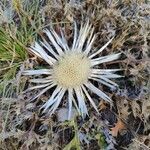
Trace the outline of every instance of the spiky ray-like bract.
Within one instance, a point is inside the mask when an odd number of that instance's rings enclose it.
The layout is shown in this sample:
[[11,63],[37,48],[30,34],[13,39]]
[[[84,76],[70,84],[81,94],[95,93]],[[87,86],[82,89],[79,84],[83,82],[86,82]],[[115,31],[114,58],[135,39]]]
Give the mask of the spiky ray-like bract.
[[48,90],[54,87],[54,90],[47,101],[42,107],[43,111],[52,114],[58,107],[66,92],[68,99],[68,118],[70,120],[73,103],[76,108],[81,115],[84,116],[88,113],[86,105],[87,99],[98,113],[97,107],[90,95],[88,89],[106,101],[112,103],[111,99],[91,82],[93,80],[97,82],[107,86],[111,88],[116,88],[117,84],[110,80],[110,78],[118,78],[122,76],[113,73],[121,69],[99,69],[99,64],[112,61],[118,59],[122,53],[113,54],[105,56],[99,57],[99,53],[103,51],[113,39],[113,38],[109,40],[106,44],[95,52],[93,52],[92,46],[96,38],[94,34],[94,29],[91,24],[87,23],[83,25],[82,24],[78,32],[76,23],[74,23],[74,33],[73,42],[71,47],[68,46],[65,36],[64,32],[60,29],[61,35],[58,35],[52,27],[50,30],[44,30],[44,32],[47,36],[49,40],[44,39],[38,43],[36,42],[30,49],[34,54],[43,59],[50,65],[49,69],[27,70],[22,73],[25,75],[48,75],[44,78],[31,79],[30,82],[38,84],[38,85],[29,88],[28,90],[41,89],[40,93],[39,93],[31,100],[34,100],[40,96]]

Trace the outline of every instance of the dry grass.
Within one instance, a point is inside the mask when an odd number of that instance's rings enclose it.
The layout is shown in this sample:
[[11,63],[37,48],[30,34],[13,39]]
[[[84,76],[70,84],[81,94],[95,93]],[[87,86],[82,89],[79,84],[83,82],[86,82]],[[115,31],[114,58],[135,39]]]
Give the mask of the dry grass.
[[[13,3],[3,0],[0,3],[1,12],[0,10],[0,97],[0,150],[26,150],[30,149],[34,150],[57,150],[61,149],[68,150],[72,148],[79,150],[82,149],[91,149],[95,150],[108,148],[125,149],[147,150],[150,149],[150,98],[149,94],[150,84],[149,76],[150,72],[149,56],[150,46],[150,6],[147,0],[118,0],[108,0],[104,1],[98,0],[69,0],[49,0],[40,2],[37,0],[13,0]],[[22,91],[26,89],[30,86],[26,77],[21,76],[21,72],[26,68],[40,68],[46,66],[43,62],[32,55],[28,53],[28,46],[38,38],[38,34],[41,35],[41,29],[54,25],[56,30],[62,25],[66,32],[68,41],[72,41],[72,24],[74,19],[80,26],[81,22],[85,22],[88,18],[95,28],[95,32],[98,37],[94,44],[94,47],[100,47],[110,39],[115,33],[115,37],[112,44],[104,51],[103,55],[109,54],[115,52],[122,52],[123,55],[121,59],[114,63],[104,65],[105,68],[113,68],[117,66],[124,69],[122,73],[125,77],[120,80],[116,80],[120,88],[118,91],[113,92],[104,87],[101,88],[114,100],[114,108],[108,105],[93,96],[93,98],[99,107],[100,115],[97,114],[92,108],[88,107],[90,116],[83,120],[79,117],[75,117],[72,121],[61,122],[57,119],[59,118],[57,111],[52,117],[45,116],[40,114],[39,108],[49,95],[49,92],[42,96],[35,102],[29,104],[28,99],[35,95],[38,91],[22,95]],[[59,107],[59,110],[64,109],[65,103]]]

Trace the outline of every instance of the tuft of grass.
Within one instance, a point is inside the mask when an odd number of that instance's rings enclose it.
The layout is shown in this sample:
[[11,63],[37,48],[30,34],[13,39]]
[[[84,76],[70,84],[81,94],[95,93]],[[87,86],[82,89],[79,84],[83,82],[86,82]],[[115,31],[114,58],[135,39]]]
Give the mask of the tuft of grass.
[[9,66],[15,63],[17,63],[25,60],[27,57],[26,47],[18,40],[12,35],[8,32],[4,30],[5,29],[1,27],[0,30],[0,59],[1,63],[4,62]]
[[[1,63],[0,69],[0,73],[1,85],[2,85],[7,81],[13,79],[15,76],[16,72],[23,63],[28,57],[28,47],[37,37],[38,32],[39,32],[42,27],[41,22],[42,24],[42,18],[40,14],[39,5],[40,1],[38,0],[32,1],[34,2],[26,1],[14,0],[9,3],[10,7],[6,6],[8,5],[5,0],[3,0],[0,4],[0,5],[3,10],[1,13],[8,11],[8,9],[12,8],[12,15],[11,21],[8,21],[2,22],[3,20],[0,21],[2,24],[0,28],[0,65]],[[6,14],[1,14],[7,18]],[[2,88],[0,88],[0,93],[2,93]]]
[[[4,141],[9,137],[18,137],[18,131],[14,131],[15,129],[16,123],[12,121],[13,117],[19,117],[13,113],[16,109],[16,102],[18,105],[18,99],[19,93],[23,90],[26,80],[21,80],[20,78],[21,70],[24,66],[24,62],[29,58],[28,53],[28,46],[37,38],[38,32],[42,29],[41,21],[42,23],[42,18],[40,14],[40,10],[39,6],[40,0],[34,0],[33,2],[24,0],[12,0],[8,1],[6,0],[2,0],[0,3],[0,60],[0,121],[0,149],[17,149],[17,146],[14,145],[19,143],[18,141],[14,142],[11,138],[9,142]],[[19,103],[18,109],[21,108]]]

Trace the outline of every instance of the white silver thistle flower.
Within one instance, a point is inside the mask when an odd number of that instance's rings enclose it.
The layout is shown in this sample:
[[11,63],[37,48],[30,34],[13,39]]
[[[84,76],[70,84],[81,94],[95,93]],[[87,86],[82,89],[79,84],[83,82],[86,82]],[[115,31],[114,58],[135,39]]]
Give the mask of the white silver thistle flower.
[[31,87],[27,90],[40,89],[42,90],[31,100],[34,100],[40,96],[48,90],[55,87],[55,89],[48,100],[42,107],[43,111],[46,112],[48,111],[51,115],[58,107],[66,92],[68,99],[68,119],[70,119],[73,103],[76,108],[81,115],[84,116],[88,113],[86,105],[87,99],[98,113],[98,110],[96,105],[90,95],[88,89],[98,96],[106,101],[111,103],[111,99],[91,82],[93,80],[98,82],[111,88],[114,88],[118,85],[109,79],[112,78],[118,78],[122,76],[113,73],[121,69],[100,69],[99,64],[112,61],[118,59],[122,53],[113,54],[106,56],[99,57],[99,53],[101,53],[111,42],[113,38],[108,41],[105,45],[93,53],[92,45],[96,38],[94,34],[94,28],[88,22],[84,25],[81,25],[80,30],[78,31],[76,23],[74,25],[74,32],[73,43],[71,49],[68,45],[62,30],[61,31],[61,37],[56,33],[52,27],[50,30],[44,30],[44,32],[47,36],[50,42],[46,41],[45,39],[39,43],[35,42],[34,46],[31,46],[31,51],[39,57],[45,60],[49,65],[49,69],[29,70],[24,71],[23,75],[47,75],[46,78],[31,79],[30,82],[38,84],[37,86]]

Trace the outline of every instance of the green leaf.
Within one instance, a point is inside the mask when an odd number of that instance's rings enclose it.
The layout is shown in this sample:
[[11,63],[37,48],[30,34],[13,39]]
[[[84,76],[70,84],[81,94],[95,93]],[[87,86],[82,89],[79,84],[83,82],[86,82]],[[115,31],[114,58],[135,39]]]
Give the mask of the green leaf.
[[98,144],[101,149],[105,150],[107,146],[107,144],[105,140],[105,138],[102,133],[97,133],[99,134],[95,135],[95,137],[98,141]]

